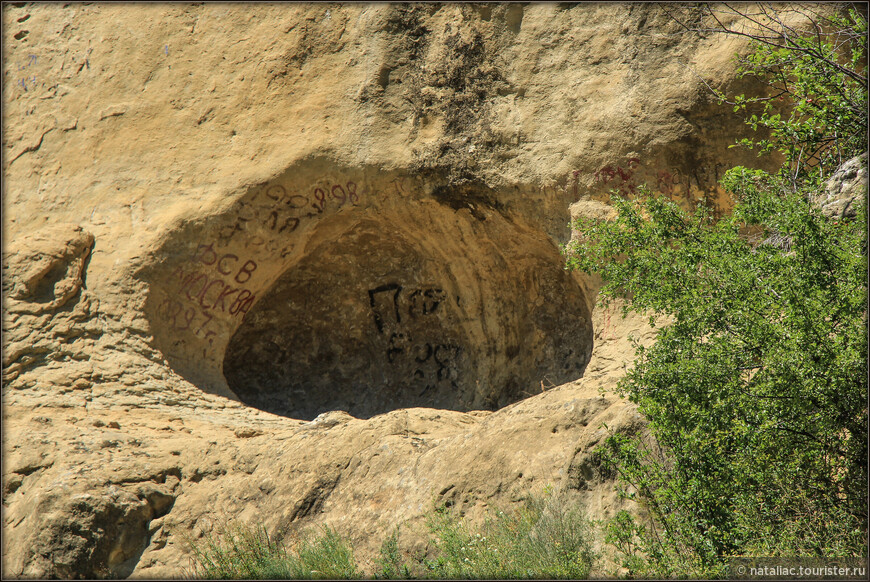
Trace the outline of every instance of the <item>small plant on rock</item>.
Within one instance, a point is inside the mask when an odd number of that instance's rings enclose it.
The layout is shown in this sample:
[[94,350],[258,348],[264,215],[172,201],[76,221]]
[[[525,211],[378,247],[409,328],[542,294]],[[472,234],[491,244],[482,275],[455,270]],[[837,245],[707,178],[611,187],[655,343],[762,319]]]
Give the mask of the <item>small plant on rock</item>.
[[349,579],[362,577],[354,560],[352,549],[334,530],[326,527],[315,537],[303,537],[293,550],[289,551],[263,528],[236,524],[223,527],[217,532],[208,536],[201,542],[190,543],[192,565],[191,577],[199,579]]
[[474,532],[463,522],[453,517],[447,508],[442,507],[431,513],[428,524],[439,553],[438,558],[425,562],[431,576],[439,578],[510,579],[548,578],[553,579],[582,579],[589,576],[597,557],[592,548],[591,522],[587,521],[579,507],[569,504],[563,497],[547,493],[544,497],[532,497],[516,512],[498,511],[488,517],[480,531]]

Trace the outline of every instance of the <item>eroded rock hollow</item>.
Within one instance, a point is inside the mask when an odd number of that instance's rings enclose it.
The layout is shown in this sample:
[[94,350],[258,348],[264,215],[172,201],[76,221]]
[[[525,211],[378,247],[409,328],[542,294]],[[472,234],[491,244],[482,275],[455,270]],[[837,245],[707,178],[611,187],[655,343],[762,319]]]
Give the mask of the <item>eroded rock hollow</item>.
[[[558,255],[496,214],[479,222],[469,213],[458,214],[453,209],[420,204],[418,222],[441,224],[440,236],[425,235],[414,225],[398,226],[382,217],[349,219],[337,229],[336,236],[316,246],[286,272],[247,315],[229,343],[222,368],[230,387],[247,403],[272,412],[306,419],[337,408],[364,417],[398,408],[422,406],[460,410],[500,407],[540,391],[542,381],[550,385],[581,376],[591,350],[591,328],[582,324],[589,319],[579,286],[560,269]],[[519,259],[508,269],[506,258]]]
[[[165,244],[165,260],[145,277],[152,281],[152,318],[159,331],[158,344],[176,370],[208,389],[225,385],[245,403],[270,412],[307,420],[336,409],[362,418],[400,408],[422,406],[457,410],[496,409],[582,375],[592,350],[592,332],[587,301],[581,286],[564,269],[558,249],[548,237],[492,203],[485,191],[354,170],[332,171],[330,178],[308,178],[322,168],[297,168],[254,188],[226,212],[191,227]],[[387,188],[406,194],[402,198],[383,195]],[[196,245],[180,252],[183,241],[197,241]],[[203,373],[203,362],[210,363],[210,372]]]

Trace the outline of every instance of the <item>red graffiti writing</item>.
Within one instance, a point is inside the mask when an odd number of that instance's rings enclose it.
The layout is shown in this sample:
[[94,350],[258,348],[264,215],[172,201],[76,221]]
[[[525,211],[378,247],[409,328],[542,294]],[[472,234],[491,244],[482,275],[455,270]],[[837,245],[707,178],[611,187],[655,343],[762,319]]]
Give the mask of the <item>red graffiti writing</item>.
[[611,165],[607,165],[594,172],[593,177],[595,181],[603,184],[607,184],[613,182],[616,189],[621,195],[635,194],[638,187],[633,179],[634,171],[640,164],[640,159],[633,157],[627,160],[626,167],[619,165],[615,166]]
[[[221,229],[218,239],[219,244],[225,245],[232,241],[236,234],[246,232],[248,223],[257,222],[277,234],[288,234],[293,232],[307,219],[324,213],[329,206],[340,207],[347,204],[354,206],[358,205],[362,193],[355,182],[349,181],[342,184],[333,184],[327,182],[325,186],[314,186],[307,195],[289,191],[280,184],[263,185],[256,189],[249,200],[239,202],[235,211],[236,219],[234,223]],[[285,254],[286,249],[282,249],[282,258]],[[272,252],[278,252],[276,247]]]
[[[232,286],[219,277],[213,277],[208,274],[196,270],[186,273],[179,265],[173,273],[173,278],[181,282],[177,292],[177,297],[181,299],[185,298],[190,302],[198,304],[201,309],[206,310],[227,312],[233,315],[246,313],[257,297],[250,291]],[[241,269],[234,279],[237,283],[242,275],[249,275],[253,269]],[[247,278],[242,278],[242,282],[246,282]]]
[[246,260],[236,272],[234,267],[241,259],[236,255],[231,253],[227,253],[220,255],[214,250],[214,243],[206,245],[200,243],[193,260],[208,266],[214,265],[219,273],[223,275],[230,275],[235,272],[234,280],[239,284],[244,284],[250,279],[253,273],[257,268],[257,263],[252,260]]
[[195,336],[201,337],[211,345],[216,334],[214,330],[208,329],[209,323],[214,319],[212,315],[193,306],[185,307],[181,302],[167,297],[158,307],[158,314],[169,324],[172,329],[179,331],[192,331]]

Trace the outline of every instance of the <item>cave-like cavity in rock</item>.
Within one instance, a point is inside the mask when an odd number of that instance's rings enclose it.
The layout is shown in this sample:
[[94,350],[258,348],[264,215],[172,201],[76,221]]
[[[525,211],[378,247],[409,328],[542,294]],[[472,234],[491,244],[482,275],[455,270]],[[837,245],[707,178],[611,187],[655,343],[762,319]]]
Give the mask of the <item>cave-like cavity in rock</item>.
[[[499,248],[484,229],[467,228],[472,235],[476,229],[483,239],[464,242],[462,228],[450,228],[456,210],[442,207],[439,211],[456,238],[440,239],[435,232],[410,232],[378,220],[364,220],[347,227],[338,238],[323,242],[280,278],[247,315],[227,346],[223,369],[228,385],[244,402],[267,411],[308,420],[325,411],[341,409],[361,418],[399,408],[421,406],[459,410],[499,408],[540,391],[542,387],[581,377],[591,348],[584,296],[575,281],[562,270],[560,256],[540,240],[495,228],[506,248]],[[476,219],[468,213],[465,226]]]
[[151,284],[146,310],[153,323],[154,341],[175,371],[205,390],[230,395],[230,391],[248,405],[292,418],[311,419],[326,411],[343,410],[359,418],[401,408],[420,406],[457,410],[496,409],[582,376],[592,350],[592,328],[583,287],[563,268],[563,259],[551,237],[494,201],[494,192],[459,191],[408,180],[399,188],[394,177],[371,171],[338,169],[324,162],[308,162],[255,187],[215,217],[187,224],[165,242],[153,265],[140,274]]

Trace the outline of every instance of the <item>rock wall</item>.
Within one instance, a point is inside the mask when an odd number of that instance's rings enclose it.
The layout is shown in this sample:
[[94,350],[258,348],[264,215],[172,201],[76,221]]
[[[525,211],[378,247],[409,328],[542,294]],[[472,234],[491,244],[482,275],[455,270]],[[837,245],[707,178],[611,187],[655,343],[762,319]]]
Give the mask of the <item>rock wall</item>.
[[639,415],[610,392],[631,356],[628,332],[647,343],[653,336],[640,317],[625,319],[595,307],[596,278],[564,271],[559,246],[569,239],[571,213],[606,216],[609,189],[629,195],[646,182],[690,208],[701,200],[725,210],[729,202],[715,184],[724,167],[757,160],[729,146],[743,129],[739,118],[714,103],[702,82],[739,91],[730,59],[740,40],[686,36],[659,6],[644,4],[342,4],[230,5],[4,4],[3,444],[4,577],[173,577],[187,565],[186,544],[225,519],[261,523],[273,534],[331,524],[354,541],[367,564],[394,526],[405,523],[412,543],[422,544],[421,516],[437,499],[478,520],[489,506],[506,507],[547,483],[566,490],[601,518],[620,507],[608,477],[598,472],[589,454],[609,428],[641,430]]

